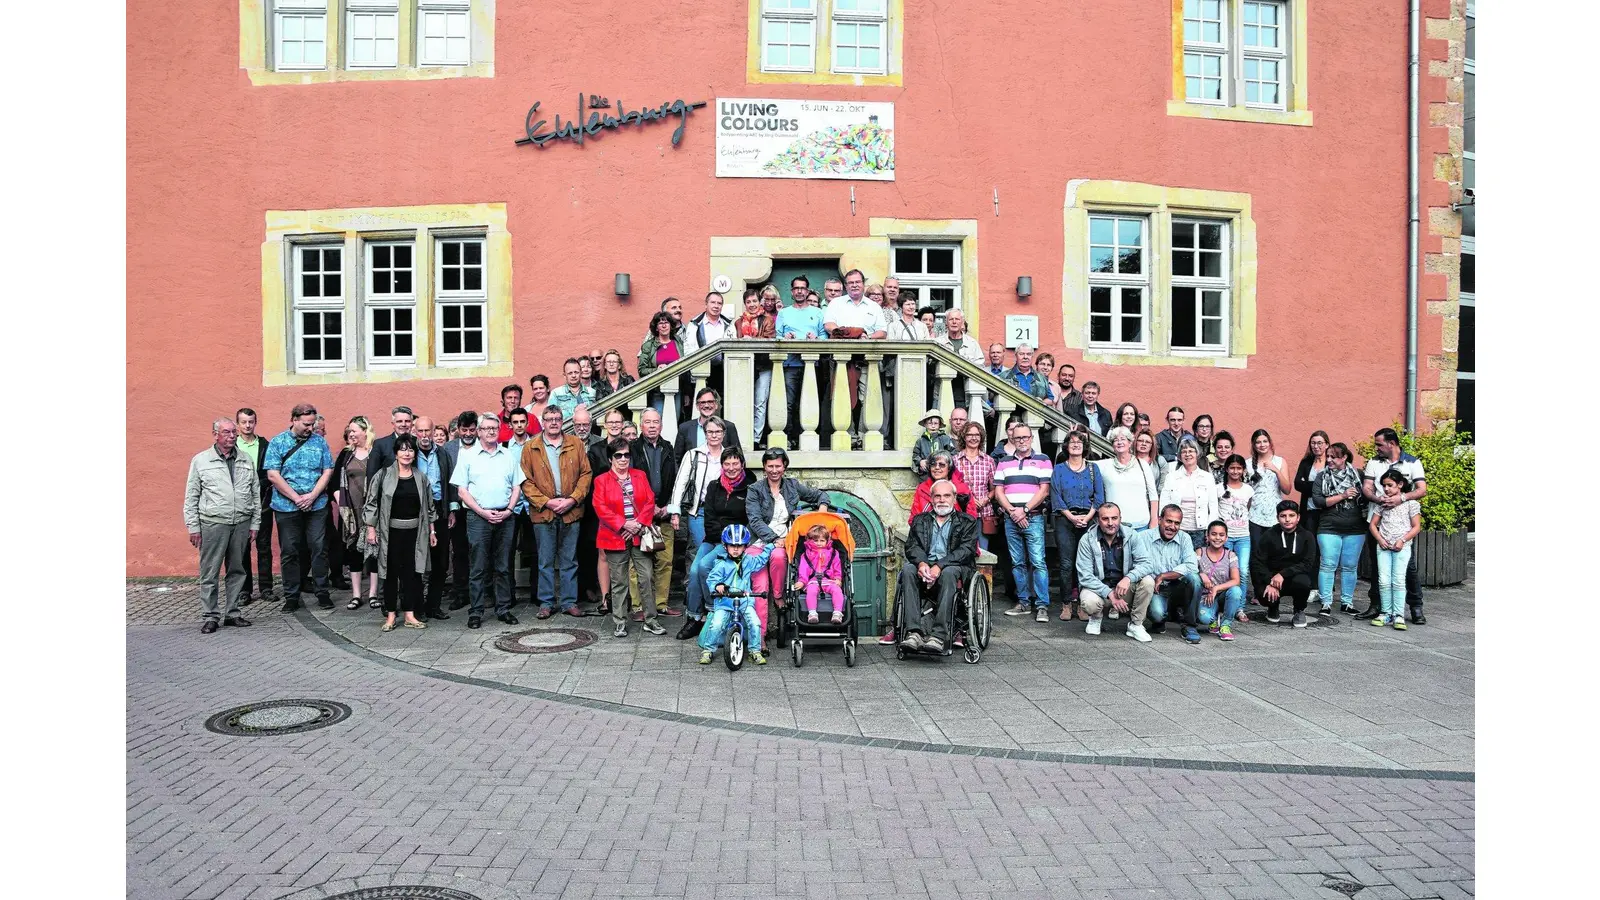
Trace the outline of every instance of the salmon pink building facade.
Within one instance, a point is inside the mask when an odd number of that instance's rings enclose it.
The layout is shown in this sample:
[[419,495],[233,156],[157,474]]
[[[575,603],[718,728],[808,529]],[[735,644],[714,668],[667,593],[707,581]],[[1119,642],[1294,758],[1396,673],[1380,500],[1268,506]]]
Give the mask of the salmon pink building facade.
[[[805,274],[861,268],[871,283],[892,275],[928,305],[961,308],[982,342],[1029,340],[1102,385],[1104,403],[1135,402],[1157,419],[1173,404],[1242,436],[1262,426],[1295,458],[1312,428],[1349,443],[1407,415],[1408,37],[1407,4],[1234,0],[922,3],[911,0],[547,0],[230,0],[199,4],[134,4],[128,15],[128,399],[134,423],[156,423],[129,462],[129,575],[192,573],[195,558],[178,517],[186,460],[208,441],[211,420],[251,406],[266,437],[283,430],[295,403],[315,404],[333,436],[357,413],[381,424],[400,402],[443,423],[464,409],[497,409],[501,385],[559,373],[566,357],[616,347],[632,366],[649,317],[669,294],[694,314],[713,283],[740,290]],[[1423,2],[1416,417],[1421,425],[1454,417],[1460,241],[1464,0]]]

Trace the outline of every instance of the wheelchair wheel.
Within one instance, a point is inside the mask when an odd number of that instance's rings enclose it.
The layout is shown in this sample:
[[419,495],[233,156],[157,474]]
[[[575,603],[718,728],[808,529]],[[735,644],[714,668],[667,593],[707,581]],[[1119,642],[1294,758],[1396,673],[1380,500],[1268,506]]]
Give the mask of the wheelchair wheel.
[[854,641],[848,641],[842,646],[847,667],[854,667],[856,663],[856,646]]
[[797,668],[802,666],[804,657],[803,642],[798,639],[794,639],[790,645],[793,665]]
[[988,581],[980,575],[975,574],[967,594],[967,605],[969,632],[969,640],[975,641],[978,649],[988,649],[991,631],[990,620],[990,590]]
[[724,652],[725,662],[729,670],[738,670],[742,665],[745,659],[746,649],[742,629],[737,627],[737,622],[729,633]]
[[907,652],[905,648],[897,643],[895,651],[897,660],[903,660],[906,658]]

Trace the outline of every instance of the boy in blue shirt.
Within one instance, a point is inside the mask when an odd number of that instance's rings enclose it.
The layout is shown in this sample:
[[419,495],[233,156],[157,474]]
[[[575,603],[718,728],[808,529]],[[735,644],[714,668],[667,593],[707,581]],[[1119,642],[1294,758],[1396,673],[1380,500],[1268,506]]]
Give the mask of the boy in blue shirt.
[[723,529],[721,544],[711,555],[706,581],[707,595],[715,600],[698,640],[702,651],[698,664],[709,664],[731,619],[737,616],[744,630],[746,646],[756,665],[766,665],[766,657],[762,654],[761,629],[754,605],[757,598],[750,596],[727,596],[734,593],[750,594],[753,576],[764,572],[771,550],[769,546],[752,553],[747,551],[751,536],[747,526],[732,523]]

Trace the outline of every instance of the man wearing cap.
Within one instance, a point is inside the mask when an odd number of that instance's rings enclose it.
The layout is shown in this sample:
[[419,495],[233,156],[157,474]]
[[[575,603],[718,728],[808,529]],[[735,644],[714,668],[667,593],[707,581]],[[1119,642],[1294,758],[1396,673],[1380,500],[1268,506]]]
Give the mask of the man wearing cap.
[[943,431],[943,416],[938,409],[928,409],[920,420],[924,430],[915,443],[912,450],[912,471],[919,479],[926,478],[928,474],[928,460],[935,452],[944,452],[952,455],[957,451],[954,439]]

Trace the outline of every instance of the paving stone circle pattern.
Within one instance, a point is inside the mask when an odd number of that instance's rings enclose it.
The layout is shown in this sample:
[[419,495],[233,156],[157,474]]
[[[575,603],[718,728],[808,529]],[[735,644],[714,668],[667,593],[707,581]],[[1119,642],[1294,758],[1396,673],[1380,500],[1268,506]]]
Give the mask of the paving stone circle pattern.
[[597,637],[595,633],[586,629],[559,627],[541,627],[503,636],[494,641],[495,648],[504,652],[522,654],[544,654],[565,652],[580,649],[593,643]]
[[351,707],[334,701],[305,699],[267,701],[244,705],[220,712],[207,719],[204,727],[215,733],[233,736],[269,736],[301,733],[327,727],[342,721],[351,715]]

